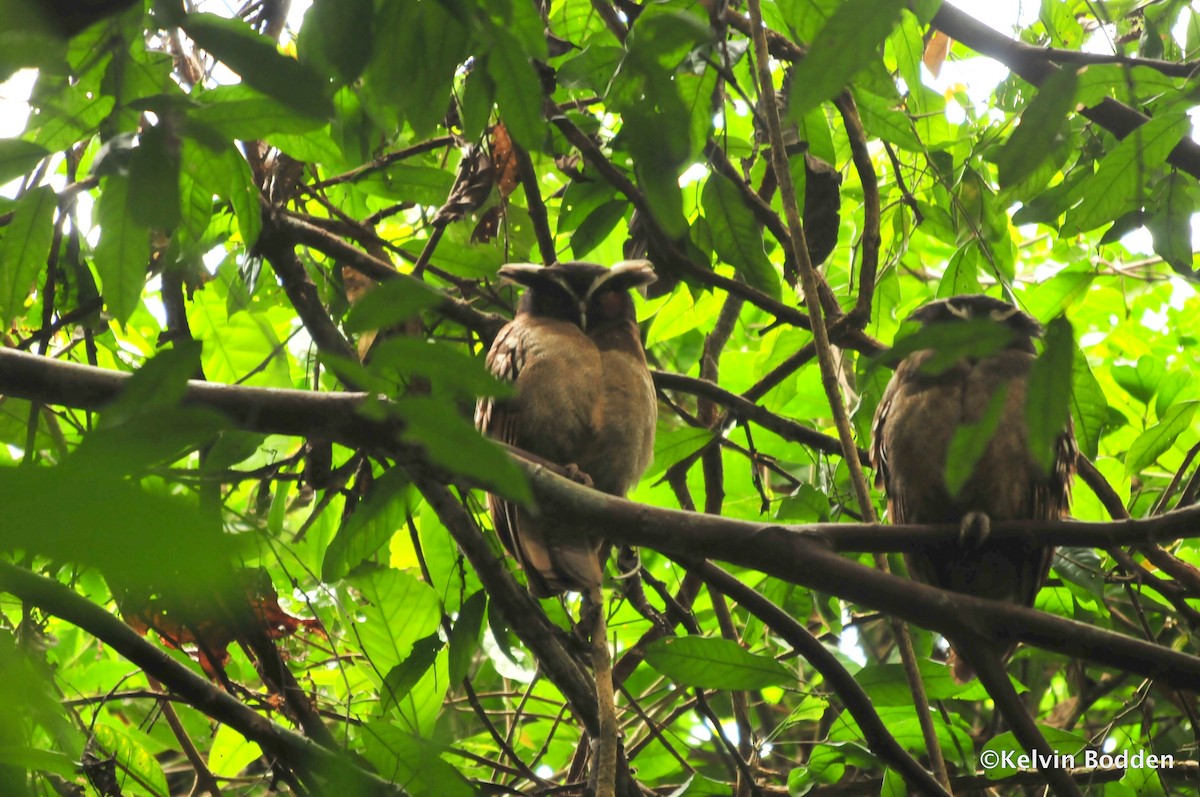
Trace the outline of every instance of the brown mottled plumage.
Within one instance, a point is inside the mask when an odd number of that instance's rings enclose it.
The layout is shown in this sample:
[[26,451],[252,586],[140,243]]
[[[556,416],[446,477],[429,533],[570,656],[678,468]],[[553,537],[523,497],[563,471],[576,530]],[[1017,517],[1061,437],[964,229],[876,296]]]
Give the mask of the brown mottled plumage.
[[[1017,541],[986,541],[987,521],[1058,518],[1066,513],[1077,454],[1070,418],[1057,443],[1055,459],[1049,473],[1041,474],[1028,449],[1025,415],[1026,388],[1034,359],[1033,338],[1042,333],[1036,320],[1007,303],[980,294],[930,302],[910,317],[928,326],[989,317],[1016,334],[1008,348],[978,359],[962,358],[940,374],[921,374],[922,366],[936,354],[933,350],[920,350],[902,360],[884,393],[874,418],[871,453],[877,481],[887,493],[889,515],[893,523],[963,523],[964,536],[984,534],[983,542],[946,542],[907,556],[911,576],[930,585],[983,598],[1031,606],[1048,573],[1054,548]],[[980,421],[993,394],[1004,385],[1008,386],[997,430],[958,495],[952,498],[945,485],[944,474],[948,446],[959,426]],[[970,678],[972,669],[960,658],[954,659],[956,678]],[[1016,644],[1000,652],[1007,660]]]
[[[597,489],[622,497],[636,482],[651,461],[657,410],[655,393],[637,328],[630,289],[654,281],[655,275],[647,261],[623,261],[610,269],[597,264],[570,262],[543,268],[529,264],[509,264],[501,268],[500,276],[527,287],[514,319],[499,332],[487,356],[487,367],[499,378],[515,383],[517,396],[503,401],[481,400],[476,409],[476,426],[486,434],[563,466],[576,468]],[[554,518],[527,511],[489,494],[489,507],[497,533],[525,570],[532,594],[543,597],[567,591],[586,591],[601,584],[602,567],[599,558],[600,541],[574,530],[556,533]]]

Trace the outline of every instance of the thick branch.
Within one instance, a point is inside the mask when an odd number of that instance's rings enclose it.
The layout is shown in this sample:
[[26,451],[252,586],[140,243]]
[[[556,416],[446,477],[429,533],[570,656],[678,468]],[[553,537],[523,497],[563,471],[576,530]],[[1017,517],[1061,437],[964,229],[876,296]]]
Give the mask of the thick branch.
[[[783,527],[640,505],[591,490],[519,459],[540,502],[569,518],[586,518],[588,526],[614,542],[645,546],[672,555],[716,559],[747,567],[895,615],[950,636],[987,633],[1014,638],[1044,649],[1083,658],[1160,679],[1180,688],[1200,691],[1200,659],[1134,639],[1036,611],[946,592],[869,569],[838,555],[837,550],[906,551],[956,537],[956,526],[886,526],[870,524],[818,524]],[[373,422],[357,415],[365,394],[329,394],[214,385],[191,381],[184,400],[224,412],[240,427],[250,431],[298,435],[320,434],[351,446],[385,447],[401,461],[418,467],[422,461],[419,450],[394,444],[395,430],[390,424]],[[127,376],[97,368],[53,361],[13,350],[0,350],[0,394],[85,409],[98,409],[116,396]],[[996,540],[1034,536],[1039,544],[1105,547],[1179,539],[1197,534],[1200,506],[1146,519],[1107,523],[1019,521],[995,523],[990,534]]]

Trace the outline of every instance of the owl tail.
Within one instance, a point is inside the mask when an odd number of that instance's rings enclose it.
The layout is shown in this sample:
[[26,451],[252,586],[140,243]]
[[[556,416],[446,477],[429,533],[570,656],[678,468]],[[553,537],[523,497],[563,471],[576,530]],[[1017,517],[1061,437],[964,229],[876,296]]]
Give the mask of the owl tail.
[[512,505],[489,496],[489,502],[497,532],[505,546],[521,565],[526,574],[530,592],[537,598],[551,597],[567,591],[587,592],[602,583],[602,566],[597,543],[577,533],[559,535],[553,530],[548,521]]
[[526,516],[521,518],[515,537],[518,559],[526,572],[531,593],[536,597],[549,597],[569,591],[586,593],[602,584],[602,569],[597,545],[587,539],[566,541],[553,540],[545,533],[539,521]]

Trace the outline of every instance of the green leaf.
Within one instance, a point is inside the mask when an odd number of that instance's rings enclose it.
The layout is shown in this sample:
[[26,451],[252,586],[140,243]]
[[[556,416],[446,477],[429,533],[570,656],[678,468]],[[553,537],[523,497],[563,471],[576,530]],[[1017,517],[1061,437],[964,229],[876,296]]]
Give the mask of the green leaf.
[[[903,664],[893,663],[868,665],[855,674],[855,679],[877,706],[911,706],[913,702],[912,693],[908,686]],[[978,685],[957,683],[946,665],[923,659],[919,661],[920,674],[928,697],[932,700],[963,699],[982,699],[985,695]]]
[[165,409],[178,406],[186,394],[189,379],[195,378],[200,371],[200,355],[202,348],[198,341],[177,343],[173,348],[161,351],[148,360],[125,381],[116,399],[106,406],[101,417],[101,427],[112,427],[141,419]]
[[1170,112],[1155,117],[1134,130],[1101,160],[1096,172],[1077,186],[1072,195],[1076,198],[1082,197],[1082,202],[1068,214],[1060,235],[1070,236],[1096,228],[1120,216],[1137,201],[1143,188],[1190,127],[1190,120],[1184,112]]
[[415,279],[405,276],[386,281],[366,293],[351,309],[346,318],[345,327],[351,334],[393,327],[412,317],[422,310],[437,306],[444,298],[434,289]]
[[523,473],[512,461],[507,452],[495,443],[485,438],[469,423],[462,418],[455,406],[447,402],[430,398],[409,398],[397,401],[390,405],[406,424],[401,437],[407,442],[420,445],[433,463],[460,475],[465,476],[510,499],[522,503],[529,503],[532,497]]
[[510,385],[495,378],[487,369],[482,358],[472,356],[443,342],[418,338],[397,336],[389,338],[373,346],[368,369],[371,373],[397,377],[406,384],[415,377],[423,377],[429,381],[434,398],[473,399],[482,396],[509,395],[512,390]]
[[989,404],[980,420],[974,423],[960,425],[956,428],[947,451],[944,475],[944,479],[947,491],[952,498],[956,497],[969,479],[997,429],[1007,397],[1008,387],[1005,383],[999,387],[989,400]]
[[981,289],[978,274],[980,256],[978,246],[974,242],[957,250],[951,259],[936,290],[936,299],[949,298],[956,296],[980,293]]
[[1173,172],[1159,190],[1157,208],[1146,225],[1152,234],[1154,251],[1166,260],[1177,273],[1190,276],[1194,273],[1193,262],[1192,228],[1191,222],[1195,207],[1189,183],[1195,183],[1180,172]]
[[1108,420],[1109,406],[1101,386],[1093,374],[1082,349],[1077,347],[1072,360],[1072,381],[1071,412],[1074,423],[1076,441],[1081,453],[1094,460],[1098,454],[1100,436]]
[[492,46],[487,56],[487,70],[493,81],[498,109],[508,131],[516,143],[527,150],[539,150],[547,129],[542,115],[543,93],[540,79],[528,57],[513,36],[501,28],[493,28],[491,35]]
[[998,181],[1001,187],[1013,186],[1031,174],[1054,152],[1056,139],[1068,116],[1074,109],[1078,83],[1077,71],[1069,67],[1055,71],[1041,86],[1022,114],[1020,123],[1002,147],[995,160],[998,170]]
[[854,75],[867,64],[878,58],[879,48],[899,20],[903,5],[887,0],[848,0],[833,15],[814,39],[805,58],[796,65],[791,86],[789,113],[792,118],[799,119],[808,111],[838,94]]
[[1055,571],[1066,580],[1078,585],[1099,598],[1103,598],[1105,590],[1104,564],[1094,548],[1063,546],[1056,549],[1053,562]]
[[931,349],[936,353],[922,368],[922,373],[933,375],[939,374],[964,358],[980,359],[1005,348],[1014,340],[1014,333],[1006,327],[986,318],[977,318],[950,324],[935,324],[919,327],[916,331],[897,339],[891,349],[876,360],[875,365],[896,365],[914,352]]
[[252,246],[261,230],[262,211],[259,205],[259,193],[248,164],[232,143],[224,143],[217,149],[213,149],[193,139],[184,139],[181,160],[182,169],[198,185],[212,194],[228,200],[236,218],[239,231],[246,246]]
[[361,594],[364,602],[353,609],[361,617],[353,623],[354,632],[361,642],[363,652],[373,668],[381,674],[387,673],[410,656],[417,641],[436,633],[441,617],[440,603],[432,589],[417,578],[405,572],[388,568],[348,580]]
[[437,655],[444,645],[438,634],[434,633],[415,642],[409,656],[389,671],[385,677],[382,692],[382,703],[385,712],[401,698],[407,696],[412,689],[435,663]]
[[624,216],[628,206],[625,201],[613,200],[600,205],[580,223],[570,238],[572,252],[576,258],[583,259],[607,239]]
[[751,286],[776,299],[780,299],[782,292],[779,275],[766,255],[759,225],[733,182],[720,174],[712,173],[707,180],[702,195],[702,204],[712,235],[713,245],[719,256],[735,268]]
[[297,47],[301,62],[342,84],[350,83],[359,76],[372,55],[374,10],[371,0],[315,0],[306,13],[298,36]]
[[130,182],[129,209],[134,222],[144,227],[170,231],[179,223],[181,215],[179,146],[177,141],[170,141],[164,125],[144,126],[139,136],[139,143],[132,153],[129,177]]
[[1151,427],[1138,436],[1130,447],[1126,457],[1126,476],[1138,473],[1151,464],[1162,454],[1172,447],[1179,436],[1188,430],[1200,404],[1196,400],[1173,405],[1158,424]]
[[45,148],[31,142],[15,139],[0,139],[0,185],[7,183],[13,179],[29,172],[37,163],[50,154]]
[[207,134],[214,134],[225,139],[253,140],[266,138],[275,134],[304,134],[316,130],[326,124],[322,119],[301,113],[279,100],[245,84],[222,85],[206,91],[197,97],[200,104],[188,109],[187,120],[189,124],[200,127]]
[[1050,474],[1057,453],[1058,441],[1066,428],[1072,395],[1073,363],[1076,348],[1072,326],[1063,316],[1050,323],[1045,334],[1045,348],[1032,367],[1027,388],[1025,410],[1029,452],[1043,474]]
[[698,688],[728,690],[751,690],[793,682],[796,675],[771,657],[752,654],[731,640],[693,636],[663,638],[652,643],[645,649],[645,661],[658,672],[680,684]]
[[868,133],[903,149],[915,152],[922,152],[927,148],[913,130],[913,122],[907,114],[892,107],[889,100],[862,89],[855,88],[853,93],[864,128]]
[[392,783],[403,784],[404,791],[417,797],[474,797],[478,793],[455,768],[441,758],[439,747],[427,739],[416,736],[387,721],[371,721],[363,727],[363,755],[378,773]]
[[1166,369],[1160,358],[1144,355],[1137,360],[1136,366],[1116,365],[1111,368],[1111,375],[1120,387],[1143,404],[1149,405],[1166,373]]
[[327,88],[328,83],[311,67],[279,53],[271,40],[255,32],[243,20],[226,18],[208,13],[189,13],[181,26],[197,44],[223,62],[241,77],[242,81],[296,110],[313,117],[326,118],[333,114]]
[[467,57],[472,40],[468,29],[440,3],[429,0],[413,0],[409,2],[385,3],[380,6],[376,15],[374,50],[363,77],[366,104],[383,120],[399,122],[401,109],[418,137],[428,136],[445,116],[448,105],[430,98],[448,98],[456,69]]
[[321,571],[321,580],[327,582],[338,581],[375,555],[403,526],[405,516],[411,508],[411,480],[402,468],[393,468],[371,483],[364,500],[350,513],[346,515],[336,535],[325,550]]
[[138,306],[145,283],[150,253],[149,230],[136,221],[130,209],[130,178],[119,175],[103,178],[97,210],[97,217],[101,231],[100,239],[95,251],[94,260],[102,285],[102,290],[106,306],[115,320],[124,324]]
[[450,648],[449,663],[450,682],[457,685],[468,675],[471,663],[479,647],[479,640],[487,604],[487,593],[483,590],[477,590],[463,602],[450,633],[449,644]]
[[18,201],[10,223],[0,230],[4,235],[0,240],[0,327],[7,328],[10,322],[21,315],[35,281],[47,262],[54,236],[53,215],[58,202],[56,193],[48,186],[42,186],[29,191]]
[[362,189],[374,195],[398,201],[409,201],[424,205],[439,206],[445,202],[453,187],[455,178],[451,171],[434,167],[403,164],[395,164],[380,172],[376,172],[358,182]]

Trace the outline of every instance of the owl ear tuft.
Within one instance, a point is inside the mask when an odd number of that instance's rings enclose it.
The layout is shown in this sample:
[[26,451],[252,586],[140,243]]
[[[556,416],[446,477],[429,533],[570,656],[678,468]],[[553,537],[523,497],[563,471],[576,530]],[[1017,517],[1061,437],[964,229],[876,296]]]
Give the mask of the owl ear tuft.
[[529,287],[536,283],[545,281],[543,274],[546,268],[541,265],[532,263],[509,263],[502,265],[498,272],[498,276],[502,279]]
[[626,290],[651,284],[657,280],[657,276],[650,261],[646,260],[625,260],[614,264],[610,270],[611,275],[607,280],[612,285]]

